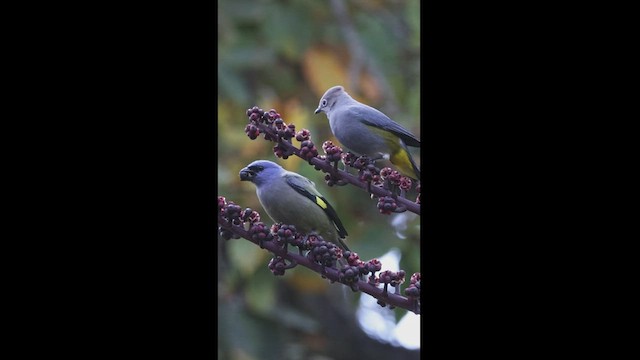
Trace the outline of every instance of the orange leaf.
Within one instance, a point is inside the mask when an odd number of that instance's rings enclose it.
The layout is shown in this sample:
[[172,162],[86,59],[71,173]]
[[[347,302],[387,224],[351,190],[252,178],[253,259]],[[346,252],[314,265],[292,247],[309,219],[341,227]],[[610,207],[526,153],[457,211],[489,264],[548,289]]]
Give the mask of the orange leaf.
[[347,74],[347,67],[346,62],[340,57],[338,52],[333,48],[325,46],[316,46],[306,51],[303,58],[303,71],[306,79],[314,92],[319,98],[329,88],[336,85],[345,85],[348,79]]

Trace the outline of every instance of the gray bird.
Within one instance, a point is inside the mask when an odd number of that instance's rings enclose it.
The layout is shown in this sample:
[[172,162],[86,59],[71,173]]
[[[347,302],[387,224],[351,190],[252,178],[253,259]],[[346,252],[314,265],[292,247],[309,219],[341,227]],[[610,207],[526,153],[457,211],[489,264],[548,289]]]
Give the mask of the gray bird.
[[295,226],[297,231],[306,234],[314,232],[323,237],[326,241],[339,242],[345,250],[350,251],[343,240],[348,234],[333,208],[329,203],[317,190],[314,183],[310,180],[296,173],[286,170],[276,163],[265,160],[256,160],[241,170],[239,174],[241,181],[250,181],[255,185],[258,198],[262,206],[273,221]]
[[415,179],[420,179],[420,171],[406,146],[420,147],[420,140],[403,127],[378,110],[355,100],[346,92],[342,86],[334,86],[326,91],[320,100],[319,105],[314,114],[324,112],[328,118],[332,132],[342,145],[351,151],[360,155],[366,155],[375,160],[382,158],[386,159],[396,166],[401,173]]

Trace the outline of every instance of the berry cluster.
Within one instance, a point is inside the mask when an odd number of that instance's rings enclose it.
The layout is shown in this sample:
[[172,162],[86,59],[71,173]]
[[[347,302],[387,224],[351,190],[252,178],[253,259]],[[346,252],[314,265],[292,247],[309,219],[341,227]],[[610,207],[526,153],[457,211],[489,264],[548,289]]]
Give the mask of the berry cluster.
[[254,140],[259,136],[260,132],[259,128],[254,124],[250,123],[251,124],[247,124],[245,128],[245,132],[250,139],[253,140]]
[[231,201],[227,201],[222,197],[218,197],[219,214],[222,218],[226,220],[227,224],[238,226],[243,223],[240,217],[242,210],[240,206]]
[[244,222],[250,222],[251,224],[255,223],[260,222],[261,218],[259,213],[249,208],[246,208],[242,213],[240,217],[240,219]]
[[[292,124],[287,125],[282,119],[279,114],[275,112],[275,110],[271,109],[268,114],[275,114],[269,116],[273,117],[277,116],[273,121],[273,128],[276,134],[276,140],[281,139],[286,141],[291,142],[291,138],[295,136],[296,132],[296,126]],[[286,160],[289,156],[293,155],[293,151],[285,147],[280,141],[273,147],[273,152],[276,157],[282,158]],[[271,141],[271,136],[267,139],[266,137],[264,138]]]
[[255,106],[246,110],[246,113],[249,118],[249,123],[245,128],[245,132],[250,139],[256,139],[260,133],[264,133],[264,139],[279,142],[273,147],[274,154],[278,157],[285,159],[294,154],[293,149],[282,144],[281,141],[286,141],[290,143],[292,138],[296,138],[301,144],[299,156],[308,161],[313,158],[318,156],[318,151],[315,145],[310,139],[310,131],[306,129],[296,132],[295,125],[291,124],[287,125],[279,114],[274,108],[266,112],[262,109]]
[[250,120],[250,121],[255,122],[260,122],[262,121],[262,117],[264,114],[264,110],[255,106],[249,109],[248,108],[246,113]]
[[301,144],[300,153],[300,157],[308,161],[317,156],[318,156],[318,152],[317,149],[314,144],[311,140],[304,140]]
[[[285,124],[280,115],[276,110],[272,109],[266,112],[262,109],[255,106],[246,110],[246,113],[249,119],[249,123],[245,128],[245,132],[249,138],[253,140],[256,139],[261,132],[258,124],[265,124],[275,131],[276,135],[285,138],[291,138],[295,132],[295,128],[291,128]],[[265,132],[263,137],[267,140],[275,140],[271,134]]]
[[286,149],[281,143],[277,143],[273,148],[274,155],[277,157],[282,158],[286,160],[289,156],[293,154],[293,153]]
[[336,162],[341,160],[343,152],[342,148],[338,146],[333,144],[332,141],[327,140],[323,143],[322,148],[326,155],[325,159],[330,162]]
[[276,256],[275,257],[271,259],[268,265],[268,267],[272,272],[275,276],[283,276],[287,267],[284,257]]
[[421,274],[419,273],[415,273],[411,276],[410,281],[410,285],[406,288],[404,292],[408,297],[413,298],[419,298],[420,296],[420,290]]
[[219,229],[220,235],[227,240],[231,238],[239,238],[240,236],[231,231],[228,226],[240,227],[243,223],[248,222],[252,225],[257,224],[261,224],[260,219],[260,214],[249,208],[243,209],[232,201],[227,201],[225,197],[219,195],[217,201],[218,203],[218,213],[219,217],[227,227],[220,226]]
[[302,142],[306,140],[309,140],[311,135],[310,136],[310,131],[307,129],[302,129],[302,130],[296,133],[296,140],[300,142]]
[[406,191],[410,189],[411,189],[412,182],[409,177],[402,176],[399,182],[399,185],[398,185],[400,189]]
[[249,235],[251,239],[259,244],[262,249],[264,241],[269,241],[273,240],[273,236],[271,233],[269,228],[262,222],[253,223],[249,229]]
[[[236,225],[236,226],[242,222],[240,218],[241,207],[232,202],[231,201],[227,202],[226,198],[222,196],[218,196],[218,210],[219,216],[226,225]],[[229,229],[221,226],[219,226],[218,230],[220,236],[226,240],[233,239],[237,239],[241,237]]]
[[249,118],[250,122],[245,128],[245,132],[250,139],[253,140],[257,138],[260,133],[260,131],[257,124],[264,122],[263,116],[266,115],[264,111],[256,106],[252,108],[248,109],[246,113]]
[[392,169],[388,167],[384,167],[380,172],[381,178],[386,181],[388,180],[390,184],[395,186],[399,186],[403,176],[397,171]]
[[343,153],[341,157],[342,157],[342,161],[345,166],[349,166],[352,167],[353,165],[353,163],[358,157],[354,154],[350,152],[346,152],[348,153]]
[[359,170],[358,175],[359,180],[363,182],[374,183],[374,185],[378,183],[380,179],[380,170],[375,166],[374,161],[367,156],[363,155],[358,157],[352,158],[343,157],[343,161],[345,164],[350,163],[351,166]]
[[393,197],[389,196],[384,196],[386,197],[382,197],[378,198],[377,208],[381,214],[389,215],[390,214],[396,210],[398,206],[397,205],[396,201]]
[[227,202],[225,197],[223,196],[218,196],[217,202],[218,204],[218,210],[219,212],[226,206]]
[[350,286],[353,291],[358,291],[357,282],[361,277],[371,273],[370,280],[375,278],[375,272],[380,271],[381,267],[381,264],[377,258],[366,262],[360,259],[357,253],[348,251],[344,253],[348,265],[344,267],[340,270],[339,277],[340,281]]
[[378,259],[374,258],[374,259],[368,261],[365,266],[367,267],[367,271],[368,269],[372,274],[372,276],[377,272],[381,270],[382,264]]
[[[400,270],[397,272],[387,270],[382,272],[381,272],[376,280],[376,284],[384,284],[384,289],[382,290],[386,293],[388,290],[388,286],[396,287],[404,283],[405,279],[405,270]],[[379,298],[377,302],[380,306],[385,307],[386,303],[383,298]],[[395,306],[390,306],[391,310]]]
[[364,155],[353,158],[350,165],[355,168],[359,170],[365,169],[364,168],[368,165],[373,165],[373,161],[366,156]]
[[260,108],[255,106],[246,110],[246,114],[251,122],[258,123],[264,123],[269,124],[273,123],[276,119],[281,118],[280,114],[274,109],[272,109],[267,112]]
[[366,262],[360,259],[358,254],[354,252],[345,252],[344,256],[345,256],[348,265],[357,267],[359,271],[362,275],[368,275],[371,271],[372,275],[381,269],[381,264],[379,260],[375,258]]
[[296,133],[295,130],[295,125],[293,124],[288,124],[290,125],[285,124],[282,118],[277,118],[274,122],[274,126],[276,130],[277,135],[281,138],[285,140],[288,140],[294,137]]
[[297,232],[295,226],[277,223],[272,225],[270,231],[274,238],[279,244],[284,245],[290,244],[294,246],[298,246],[302,243],[300,240],[300,236]]
[[[267,112],[263,113],[262,117],[263,121],[267,124],[269,124],[273,123],[277,121],[277,119],[281,119],[281,115],[274,109],[271,109]],[[260,110],[262,109],[257,109]]]
[[326,267],[335,267],[337,260],[343,257],[342,249],[333,243],[325,241],[321,236],[313,234],[309,234],[305,243],[305,248],[308,248],[307,258],[312,261]]
[[359,268],[356,266],[345,266],[340,270],[339,277],[339,281],[349,286],[353,292],[357,292],[358,288],[357,284],[359,279],[361,275],[367,275],[361,273]]
[[394,287],[404,283],[405,279],[405,270],[400,270],[397,272],[387,270],[380,273],[378,277],[378,283],[384,284],[386,285],[390,285]]
[[382,180],[388,183],[388,187],[398,187],[404,191],[411,189],[412,183],[411,178],[401,175],[399,172],[388,167],[384,167],[380,172],[380,175]]

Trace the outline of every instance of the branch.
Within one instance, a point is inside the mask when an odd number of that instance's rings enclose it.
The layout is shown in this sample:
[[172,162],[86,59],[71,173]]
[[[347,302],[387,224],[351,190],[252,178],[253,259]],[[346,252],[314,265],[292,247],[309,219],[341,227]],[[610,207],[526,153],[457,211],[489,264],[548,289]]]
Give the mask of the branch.
[[[330,267],[313,260],[314,256],[319,250],[329,251],[333,248],[334,260],[342,258],[342,251],[336,247],[332,248],[332,243],[324,242],[319,236],[315,235],[304,237],[294,231],[294,226],[274,224],[269,232],[265,231],[266,227],[260,220],[260,214],[248,208],[241,212],[238,205],[219,195],[218,200],[219,211],[218,216],[219,233],[226,239],[241,237],[275,254],[276,258],[271,260],[270,267],[275,275],[283,275],[285,269],[301,265],[319,274],[333,282],[338,282],[348,286],[355,291],[361,291],[375,297],[381,306],[399,307],[420,314],[420,273],[415,273],[411,278],[411,284],[405,291],[408,297],[388,292],[388,284],[395,288],[399,293],[399,285],[404,282],[404,271],[395,272],[383,271],[377,278],[374,273],[380,270],[382,265],[376,258],[366,262],[360,260],[356,253],[345,252],[345,256],[349,265],[339,269],[332,266],[337,266],[338,262],[334,261]],[[299,247],[299,254],[288,252],[288,245],[293,245]],[[361,276],[370,273],[369,281],[360,280]],[[245,230],[244,225],[245,221],[250,223],[249,230]],[[271,266],[275,262],[280,262],[281,266]],[[303,249],[309,250],[306,255],[302,255]],[[382,289],[377,287],[378,284],[385,284]],[[284,265],[284,260],[289,260],[289,265]]]
[[[257,138],[259,134],[263,133],[265,139],[277,142],[274,151],[275,155],[285,159],[293,154],[305,160],[316,168],[328,174],[327,182],[330,186],[334,184],[343,185],[348,183],[364,190],[380,199],[378,206],[383,213],[410,211],[420,216],[420,194],[415,203],[403,197],[405,191],[411,189],[411,180],[390,169],[389,168],[380,169],[374,166],[372,160],[365,157],[356,157],[351,153],[352,160],[344,161],[350,153],[342,154],[342,149],[327,141],[323,145],[326,154],[324,157],[318,156],[317,150],[310,138],[310,132],[304,129],[295,134],[295,128],[293,124],[286,125],[278,113],[273,109],[268,112],[263,111],[254,106],[246,111],[250,121],[244,130],[252,140]],[[337,168],[338,159],[342,159],[346,166],[355,167],[360,170],[360,178]],[[300,149],[293,145],[291,140],[295,136],[301,143]],[[383,202],[391,203],[391,210],[386,211],[381,208]],[[399,187],[401,192],[400,197],[392,190],[393,185]],[[376,186],[371,182],[377,182],[384,186]],[[416,189],[420,193],[419,183]],[[401,206],[397,206],[391,200],[396,202]],[[363,182],[362,178],[368,180]],[[357,167],[352,164],[359,164]],[[385,169],[389,169],[386,173]]]

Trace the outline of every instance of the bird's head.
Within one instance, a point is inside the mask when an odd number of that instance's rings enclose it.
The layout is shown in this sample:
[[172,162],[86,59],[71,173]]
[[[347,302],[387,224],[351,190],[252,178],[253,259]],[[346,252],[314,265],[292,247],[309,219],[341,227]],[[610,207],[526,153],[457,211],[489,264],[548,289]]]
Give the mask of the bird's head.
[[343,86],[334,86],[327,90],[319,101],[319,107],[315,110],[315,114],[322,112],[328,114],[341,96],[348,95],[344,90]]
[[279,175],[284,169],[279,165],[273,162],[265,160],[256,160],[245,167],[239,172],[240,180],[243,181],[248,181],[252,182],[257,186],[261,185],[271,178]]

